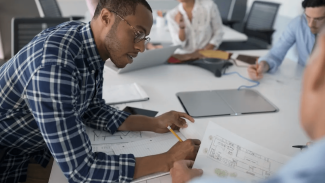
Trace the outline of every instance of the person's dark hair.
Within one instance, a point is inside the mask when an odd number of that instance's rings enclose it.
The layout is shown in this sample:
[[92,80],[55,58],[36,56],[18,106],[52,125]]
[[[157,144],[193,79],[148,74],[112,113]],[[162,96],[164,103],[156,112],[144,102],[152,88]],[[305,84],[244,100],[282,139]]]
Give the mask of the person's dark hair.
[[316,7],[325,6],[325,0],[303,0],[302,5],[302,6],[304,9],[308,7],[312,7],[312,8]]
[[143,5],[149,10],[152,12],[152,10],[150,6],[146,0],[100,0],[96,8],[94,15],[94,17],[97,17],[100,13],[103,8],[107,8],[106,9],[115,11],[118,14],[123,17],[127,16],[132,14],[133,16],[135,13],[136,7],[138,4],[142,4]]

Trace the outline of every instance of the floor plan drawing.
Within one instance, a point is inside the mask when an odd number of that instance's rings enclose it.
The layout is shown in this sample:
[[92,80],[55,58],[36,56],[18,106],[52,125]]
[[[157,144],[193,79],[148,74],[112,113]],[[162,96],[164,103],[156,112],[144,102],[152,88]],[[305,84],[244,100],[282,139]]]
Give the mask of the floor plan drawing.
[[263,156],[248,149],[246,149],[223,138],[217,135],[215,136],[210,136],[209,138],[211,141],[210,147],[207,152],[207,155],[212,159],[232,168],[262,179],[268,178],[276,170],[284,164]]
[[203,170],[203,175],[210,176],[228,177],[250,182],[256,182],[267,179],[278,171],[289,159],[288,157],[265,148],[248,140],[221,127],[213,122],[209,122],[200,146],[193,168],[198,168]]
[[143,138],[142,132],[134,131],[136,132],[126,131],[120,131],[113,134],[110,133],[105,131],[97,130],[87,127],[86,128],[86,132],[92,144],[103,144],[113,143],[128,142],[133,141],[138,139],[139,140]]

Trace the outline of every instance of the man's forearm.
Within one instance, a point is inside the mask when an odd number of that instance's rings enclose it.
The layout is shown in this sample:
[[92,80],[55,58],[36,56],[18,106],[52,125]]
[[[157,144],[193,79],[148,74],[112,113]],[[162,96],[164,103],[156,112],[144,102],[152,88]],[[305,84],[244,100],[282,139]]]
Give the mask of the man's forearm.
[[136,158],[136,163],[135,168],[134,179],[147,175],[154,173],[163,172],[168,172],[172,167],[173,163],[167,155],[166,153],[162,154],[138,158]]
[[118,129],[120,131],[152,131],[157,128],[156,118],[139,115],[130,115],[122,124]]

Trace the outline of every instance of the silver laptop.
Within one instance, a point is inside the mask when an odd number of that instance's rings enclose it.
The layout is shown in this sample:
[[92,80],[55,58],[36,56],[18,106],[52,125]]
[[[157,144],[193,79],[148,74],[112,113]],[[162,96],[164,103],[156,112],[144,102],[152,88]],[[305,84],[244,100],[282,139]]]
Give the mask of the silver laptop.
[[177,97],[178,97],[186,112],[193,117],[223,116],[224,115],[235,115],[233,116],[248,114],[261,113],[276,112],[279,110],[267,100],[258,92],[254,90],[249,89],[235,90],[217,90],[203,91],[185,92],[181,92],[177,93]]
[[110,61],[106,61],[105,65],[114,70],[119,74],[124,73],[135,70],[137,70],[149,67],[160,65],[161,65],[168,62],[167,61],[170,57],[180,45],[175,45],[177,46],[170,46],[164,47],[160,49],[150,50],[148,50],[142,53],[139,53],[137,57],[133,59],[133,63],[125,65],[127,66],[123,68],[118,68]]

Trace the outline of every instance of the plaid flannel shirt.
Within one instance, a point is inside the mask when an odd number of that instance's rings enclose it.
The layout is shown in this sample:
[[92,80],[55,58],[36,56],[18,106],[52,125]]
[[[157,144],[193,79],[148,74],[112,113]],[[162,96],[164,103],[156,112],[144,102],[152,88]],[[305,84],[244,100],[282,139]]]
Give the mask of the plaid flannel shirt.
[[23,182],[26,177],[26,172],[29,160],[32,157],[45,168],[52,154],[69,182],[129,182],[133,179],[135,163],[135,159],[132,154],[116,155],[110,155],[100,152],[92,152],[91,143],[85,131],[84,125],[114,133],[125,120],[129,114],[115,109],[105,104],[102,95],[104,61],[99,56],[89,23],[73,22],[66,22],[55,27],[47,29],[39,34],[15,56],[0,68],[0,147],[9,149],[0,163],[0,183],[6,183]]

